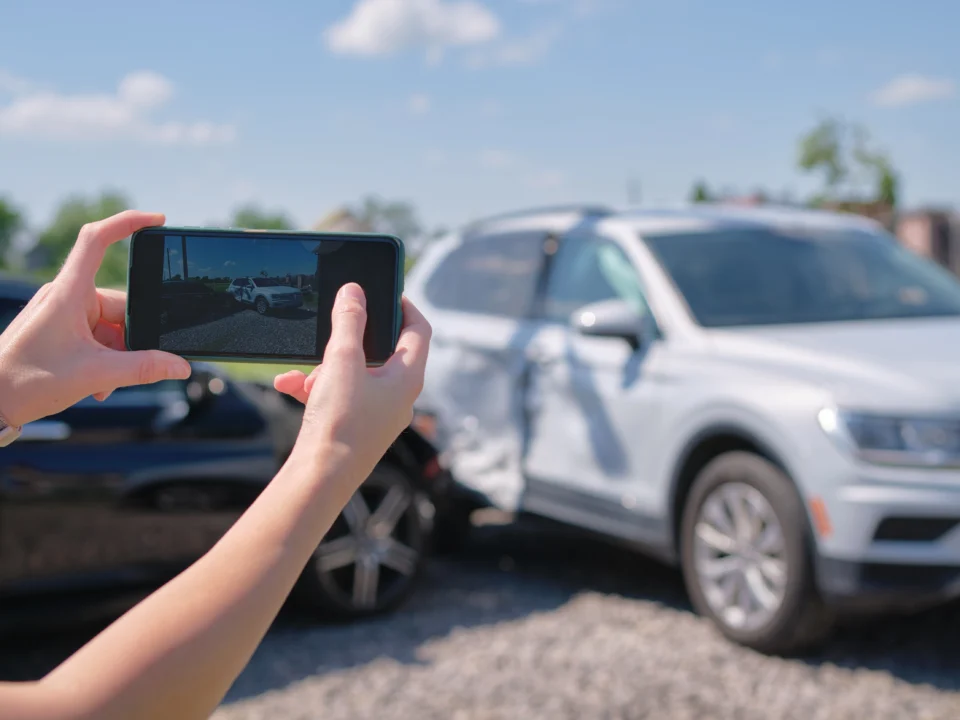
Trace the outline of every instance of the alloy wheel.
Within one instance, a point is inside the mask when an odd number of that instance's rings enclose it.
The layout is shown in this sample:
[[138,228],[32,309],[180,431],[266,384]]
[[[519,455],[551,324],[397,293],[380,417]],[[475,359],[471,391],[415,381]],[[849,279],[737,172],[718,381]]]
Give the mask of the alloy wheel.
[[770,503],[759,490],[745,483],[733,482],[720,485],[703,500],[696,521],[693,546],[695,570],[706,601],[720,620],[733,629],[751,631],[766,625],[782,606],[786,592],[787,576],[786,544],[783,529]]
[[393,480],[390,476],[380,477],[374,475],[352,496],[329,534],[315,552],[313,561],[317,576],[324,590],[337,604],[357,612],[372,612],[389,604],[409,587],[418,569],[423,551],[419,512],[414,492],[407,484]]

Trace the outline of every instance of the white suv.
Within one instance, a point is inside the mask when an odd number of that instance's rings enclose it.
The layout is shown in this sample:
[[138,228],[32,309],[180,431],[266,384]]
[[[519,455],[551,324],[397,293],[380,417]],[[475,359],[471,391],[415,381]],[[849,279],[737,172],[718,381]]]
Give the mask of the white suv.
[[233,297],[238,303],[253,305],[257,312],[262,315],[271,309],[293,309],[300,308],[303,304],[303,297],[301,291],[294,287],[288,286],[273,278],[257,277],[241,277],[233,280],[227,288],[225,292]]
[[460,484],[499,509],[542,515],[605,534],[681,565],[692,602],[732,639],[765,651],[792,651],[824,637],[839,607],[909,608],[960,594],[960,283],[944,270],[904,249],[878,225],[854,216],[787,210],[703,206],[671,211],[602,212],[576,209],[525,213],[483,221],[429,247],[407,280],[407,293],[428,315],[435,330],[419,413],[431,417],[444,462]]

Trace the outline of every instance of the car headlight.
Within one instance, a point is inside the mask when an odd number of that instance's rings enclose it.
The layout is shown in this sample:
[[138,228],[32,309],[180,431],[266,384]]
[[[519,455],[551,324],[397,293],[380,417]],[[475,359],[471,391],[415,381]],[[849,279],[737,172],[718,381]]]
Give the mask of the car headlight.
[[851,447],[862,460],[879,464],[939,467],[960,465],[960,418],[916,417],[891,416],[839,410],[829,408],[821,411],[818,416],[819,424],[824,431]]

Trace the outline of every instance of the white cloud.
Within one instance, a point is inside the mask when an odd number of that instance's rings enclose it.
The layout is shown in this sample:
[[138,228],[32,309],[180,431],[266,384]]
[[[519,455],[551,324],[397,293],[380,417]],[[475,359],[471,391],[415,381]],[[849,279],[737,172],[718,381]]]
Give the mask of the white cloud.
[[224,262],[224,267],[231,267],[236,265],[236,261],[229,260]]
[[426,94],[420,93],[415,93],[408,98],[408,111],[414,115],[422,115],[428,113],[431,108],[431,100]]
[[324,39],[329,50],[338,54],[368,56],[387,55],[410,49],[424,49],[437,62],[444,48],[482,44],[497,38],[501,31],[500,22],[495,14],[477,0],[358,0],[349,14],[324,32]]
[[560,25],[549,25],[541,28],[524,37],[508,40],[490,47],[478,49],[467,57],[467,66],[477,69],[493,66],[505,66],[528,65],[536,63],[548,54],[561,34]]
[[914,74],[904,74],[894,78],[871,94],[871,99],[874,104],[881,107],[900,107],[948,98],[953,96],[957,88],[952,80],[944,78],[935,78]]
[[28,90],[17,96],[8,105],[0,105],[0,135],[28,136],[81,140],[125,137],[145,142],[172,145],[203,145],[229,143],[236,138],[234,126],[206,122],[155,121],[150,117],[151,113],[167,104],[173,95],[175,86],[166,78],[149,70],[129,74],[121,80],[115,94],[66,94],[45,90]]
[[479,158],[479,163],[481,167],[488,169],[506,169],[514,166],[517,162],[515,156],[508,152],[503,150],[493,149],[488,149],[481,152]]

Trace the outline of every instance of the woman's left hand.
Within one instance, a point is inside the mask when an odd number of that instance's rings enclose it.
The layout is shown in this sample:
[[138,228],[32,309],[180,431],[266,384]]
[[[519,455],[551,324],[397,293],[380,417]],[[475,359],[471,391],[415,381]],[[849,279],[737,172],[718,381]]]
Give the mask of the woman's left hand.
[[90,395],[102,400],[118,387],[152,383],[167,379],[187,379],[191,371],[189,363],[178,356],[159,351],[126,352],[124,339],[126,297],[125,292],[95,288],[95,277],[108,246],[143,228],[164,224],[164,215],[129,210],[84,227],[62,269],[55,279],[41,288],[0,337],[0,415],[11,425],[21,425],[61,411]]

